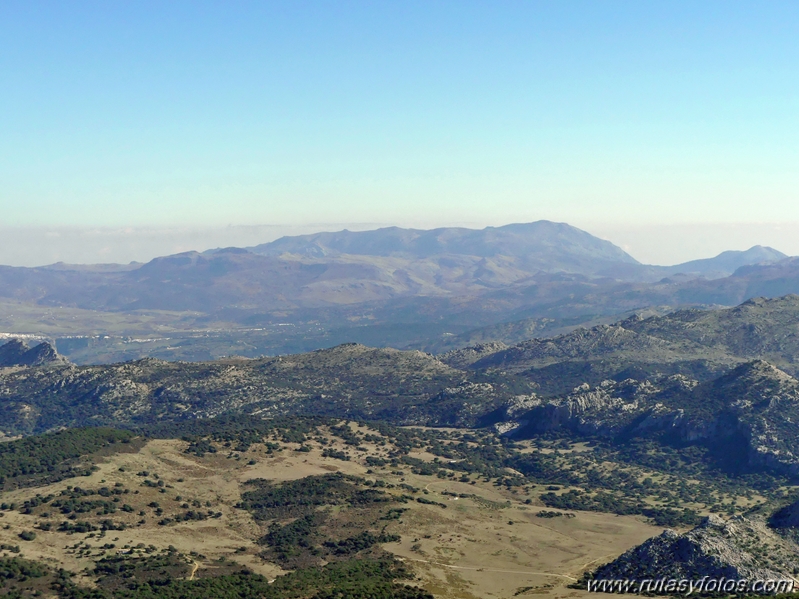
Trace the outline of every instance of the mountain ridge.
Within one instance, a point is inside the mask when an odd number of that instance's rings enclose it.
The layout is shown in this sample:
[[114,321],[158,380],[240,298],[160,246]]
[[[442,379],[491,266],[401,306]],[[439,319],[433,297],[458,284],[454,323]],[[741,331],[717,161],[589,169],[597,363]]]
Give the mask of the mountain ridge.
[[757,245],[743,251],[727,250],[711,258],[694,260],[679,264],[665,267],[670,275],[683,273],[688,274],[700,274],[708,278],[721,278],[732,275],[741,267],[761,264],[778,262],[789,257],[785,254],[767,246]]
[[605,379],[617,379],[622,376],[645,377],[652,372],[683,374],[702,380],[712,377],[743,362],[762,358],[793,375],[799,374],[799,295],[788,295],[776,299],[754,298],[735,307],[713,310],[682,309],[665,314],[645,317],[635,315],[613,323],[577,329],[552,337],[532,339],[507,347],[495,343],[485,343],[445,353],[438,357],[444,362],[474,371],[505,371],[534,382],[549,392],[562,393],[583,382],[596,384]]
[[[566,224],[542,221],[482,229],[444,228],[428,231],[394,228],[362,232],[319,233],[309,236],[287,237],[258,247],[259,254],[244,248],[228,248],[158,257],[144,264],[82,266],[61,264],[37,268],[0,267],[0,299],[27,304],[29,313],[42,306],[130,315],[150,310],[170,329],[176,320],[188,331],[213,330],[231,334],[205,344],[200,336],[184,336],[178,345],[164,344],[158,355],[175,359],[202,359],[241,352],[251,357],[312,349],[349,341],[442,351],[470,345],[470,340],[511,344],[550,330],[554,334],[584,323],[611,323],[616,315],[650,309],[660,313],[678,307],[734,306],[751,297],[799,293],[799,260],[787,257],[777,262],[759,262],[782,255],[766,247],[724,254],[703,262],[706,273],[670,274],[669,268],[643,265],[614,245]],[[134,358],[146,354],[120,337],[107,352],[93,341],[75,358],[81,361]],[[7,332],[41,334],[17,316],[2,320]],[[249,331],[243,345],[227,338],[243,328]],[[482,333],[459,335],[481,327],[495,327]],[[734,273],[713,280],[710,275],[724,274],[737,265]],[[142,331],[126,329],[122,335],[140,336]],[[286,324],[298,327],[296,331],[274,328]],[[75,335],[74,322],[70,322],[69,335]],[[519,325],[495,326],[516,321]],[[63,347],[76,347],[70,340]]]
[[446,227],[429,230],[390,227],[369,231],[352,232],[347,230],[286,237],[246,249],[263,255],[298,254],[316,257],[334,254],[347,254],[377,256],[401,255],[406,257],[427,258],[440,254],[455,254],[488,257],[499,255],[523,256],[535,250],[556,254],[565,250],[572,257],[582,256],[632,264],[639,264],[637,260],[615,245],[565,223],[557,223],[543,220],[530,223],[519,223],[481,229]]

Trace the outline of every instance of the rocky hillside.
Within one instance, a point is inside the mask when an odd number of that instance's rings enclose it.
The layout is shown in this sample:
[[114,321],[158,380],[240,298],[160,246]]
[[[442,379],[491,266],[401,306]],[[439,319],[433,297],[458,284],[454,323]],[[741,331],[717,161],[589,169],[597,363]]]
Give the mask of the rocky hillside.
[[799,384],[796,379],[795,357],[798,353],[799,296],[772,300],[755,299],[733,309],[713,311],[686,310],[663,316],[629,318],[615,324],[582,329],[550,339],[536,339],[511,347],[487,343],[435,357],[427,353],[344,344],[330,349],[271,358],[235,358],[193,363],[147,359],[111,365],[77,366],[62,363],[46,343],[31,349],[16,341],[0,347],[5,364],[28,364],[33,368],[10,368],[0,372],[0,432],[10,435],[31,433],[60,427],[99,424],[129,425],[213,416],[229,412],[271,415],[312,414],[433,426],[496,426],[501,432],[520,438],[549,432],[583,438],[597,435],[614,443],[636,438],[709,446],[736,470],[774,469],[789,474],[799,474],[799,444],[794,428],[799,419]]
[[682,444],[700,443],[715,448],[728,462],[728,466],[745,470],[772,468],[799,475],[799,442],[795,433],[799,415],[799,381],[766,362],[747,362],[716,379],[701,383],[681,375],[664,376],[650,380],[605,381],[595,386],[583,384],[571,393],[553,398],[540,398],[533,394],[514,398],[494,415],[498,427],[507,434],[521,438],[552,431],[589,436],[600,436],[620,441],[634,437],[657,438]]
[[331,349],[296,355],[257,360],[235,359],[196,363],[174,363],[150,359],[105,366],[64,366],[23,370],[0,374],[0,430],[9,434],[29,433],[48,430],[55,427],[103,424],[131,424],[214,416],[231,411],[276,415],[307,413],[366,419],[381,419],[399,423],[472,425],[480,415],[510,396],[503,384],[476,383],[466,373],[456,370],[421,352],[368,348],[354,343]]
[[646,378],[660,374],[683,374],[701,380],[707,380],[747,360],[764,359],[793,374],[799,373],[799,295],[789,295],[774,299],[754,298],[734,308],[713,310],[682,310],[661,316],[634,316],[610,325],[600,325],[587,329],[582,328],[551,338],[532,339],[509,347],[488,343],[443,354],[441,360],[454,366],[486,371],[499,370],[522,376],[540,384],[544,393],[562,393],[584,382],[595,384],[605,379]]
[[729,468],[740,470],[774,469],[789,474],[799,474],[799,443],[794,428],[799,419],[799,381],[765,361],[749,361],[714,379],[700,381],[679,374],[578,385],[572,392],[551,397],[539,395],[524,378],[498,372],[492,375],[456,369],[423,352],[370,348],[350,343],[332,349],[268,359],[233,359],[196,363],[173,363],[150,359],[105,366],[54,365],[47,368],[10,369],[0,375],[0,431],[8,435],[28,434],[64,426],[102,425],[138,425],[156,422],[211,417],[230,412],[267,415],[311,414],[408,424],[447,426],[495,426],[502,432],[519,439],[549,432],[578,437],[603,437],[615,443],[636,437],[682,444],[703,444],[723,454]]
[[726,521],[717,516],[710,516],[699,526],[683,534],[668,530],[621,555],[616,560],[597,569],[593,574],[593,580],[616,580],[625,579],[635,581],[658,579],[684,579],[697,581],[704,577],[719,579],[777,580],[792,579],[799,570],[799,560],[795,559],[799,548],[792,542],[780,536],[768,527],[764,519],[756,516],[751,518],[739,516]]
[[771,299],[760,297],[751,299],[733,308],[707,311],[683,310],[664,316],[643,319],[635,318],[625,320],[623,326],[640,334],[649,334],[675,343],[698,344],[704,347],[715,347],[732,356],[745,359],[762,358],[770,361],[791,372],[799,366],[799,295],[788,295]]

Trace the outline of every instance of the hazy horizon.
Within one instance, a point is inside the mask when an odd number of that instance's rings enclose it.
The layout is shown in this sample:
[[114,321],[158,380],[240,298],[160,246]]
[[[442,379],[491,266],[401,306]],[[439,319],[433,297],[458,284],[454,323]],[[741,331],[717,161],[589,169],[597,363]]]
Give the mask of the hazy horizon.
[[[474,223],[457,223],[446,225],[375,223],[315,223],[303,225],[231,225],[213,228],[169,227],[82,228],[76,227],[34,227],[18,228],[0,227],[0,265],[34,267],[58,263],[88,264],[145,262],[157,257],[189,251],[203,251],[224,247],[249,247],[287,236],[344,230],[361,231],[394,226],[406,228],[430,229],[448,226],[481,229],[487,226],[500,226],[513,223],[493,223],[481,226]],[[643,264],[668,266],[699,259],[713,257],[726,250],[746,250],[756,245],[769,246],[788,255],[799,255],[799,223],[720,224],[716,223],[671,225],[631,226],[603,223],[588,227],[567,223],[615,244]]]

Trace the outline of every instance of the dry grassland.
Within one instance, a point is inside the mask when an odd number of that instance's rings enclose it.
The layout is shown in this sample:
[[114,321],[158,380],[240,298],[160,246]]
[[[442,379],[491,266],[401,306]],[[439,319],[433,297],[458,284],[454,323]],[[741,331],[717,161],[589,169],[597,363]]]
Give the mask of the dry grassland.
[[[44,504],[29,515],[7,510],[0,521],[0,543],[20,546],[23,555],[78,572],[90,567],[99,555],[152,546],[160,550],[172,546],[194,558],[197,577],[237,562],[272,579],[283,572],[279,567],[261,560],[256,540],[265,533],[248,512],[235,508],[246,480],[256,478],[290,480],[337,471],[396,484],[404,483],[420,489],[416,496],[446,504],[448,508],[411,502],[400,505],[408,510],[388,525],[387,532],[401,534],[401,542],[385,544],[384,548],[413,565],[422,585],[438,597],[464,598],[544,596],[561,597],[581,596],[585,593],[567,588],[586,568],[610,559],[661,531],[638,518],[590,512],[575,512],[575,517],[537,518],[540,504],[525,504],[526,494],[515,494],[475,478],[475,484],[442,480],[434,476],[413,475],[406,467],[375,468],[368,474],[363,459],[366,455],[384,456],[389,448],[364,443],[365,451],[354,451],[337,441],[327,447],[350,451],[352,462],[323,457],[320,444],[310,441],[311,452],[299,452],[297,444],[284,444],[285,450],[269,455],[260,443],[241,455],[225,450],[199,457],[184,452],[187,443],[177,440],[152,440],[136,453],[122,453],[104,459],[92,476],[70,479],[44,487],[4,493],[3,501],[19,503],[37,494],[48,495],[76,485],[88,490],[103,487],[129,489],[119,500],[134,509],[103,517],[127,524],[127,530],[69,534],[55,530],[64,517]],[[157,502],[166,517],[180,512],[186,502],[223,515],[217,518],[161,526],[152,503]],[[54,526],[50,532],[37,530],[35,541],[20,541],[19,533],[49,519]],[[146,486],[143,480],[162,481],[164,487]],[[456,499],[443,491],[476,496]],[[435,456],[419,452],[412,455],[429,461]]]

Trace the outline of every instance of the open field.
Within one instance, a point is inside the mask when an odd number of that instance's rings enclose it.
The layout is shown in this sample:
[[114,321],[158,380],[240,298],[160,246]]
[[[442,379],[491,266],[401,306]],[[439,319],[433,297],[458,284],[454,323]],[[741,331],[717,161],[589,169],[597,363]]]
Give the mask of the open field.
[[0,331],[14,335],[33,335],[43,338],[53,338],[72,335],[156,335],[174,331],[185,331],[196,327],[194,321],[202,314],[195,312],[176,312],[160,310],[140,310],[125,312],[114,312],[93,310],[61,306],[46,306],[30,303],[5,300],[0,300]]
[[[44,496],[81,488],[119,490],[117,505],[130,506],[107,517],[126,529],[69,533],[56,530],[63,517],[46,502],[26,514],[6,509],[0,522],[0,544],[20,546],[22,555],[79,573],[91,567],[100,556],[133,551],[149,553],[173,547],[195,563],[186,576],[208,576],[238,563],[272,579],[284,570],[258,556],[263,547],[257,543],[265,529],[246,511],[237,508],[245,481],[256,478],[284,481],[336,472],[384,481],[394,494],[401,483],[419,489],[414,495],[435,503],[406,502],[401,517],[387,524],[387,532],[401,535],[401,541],[383,544],[385,549],[409,563],[420,578],[418,583],[438,597],[466,598],[523,596],[529,594],[563,597],[583,594],[565,587],[586,569],[611,558],[661,531],[641,518],[591,512],[574,512],[574,517],[541,518],[536,515],[543,507],[532,500],[474,477],[474,484],[411,473],[407,468],[383,467],[369,468],[364,462],[365,456],[386,456],[391,446],[365,442],[356,453],[332,437],[325,448],[358,454],[349,461],[322,456],[322,445],[311,440],[304,445],[310,451],[298,451],[300,444],[284,443],[282,451],[272,452],[262,444],[253,444],[245,453],[226,449],[202,457],[184,452],[188,442],[177,440],[150,440],[136,453],[119,453],[99,460],[97,470],[89,476],[70,479],[37,488],[6,492],[1,501],[20,505],[37,495]],[[180,512],[183,506],[215,513],[206,520],[159,525],[159,519]],[[22,531],[36,531],[36,539],[25,542],[18,537]],[[76,520],[100,521],[103,517],[88,513]],[[92,584],[89,576],[76,579],[83,584]],[[52,523],[49,531],[41,530],[42,523]]]

